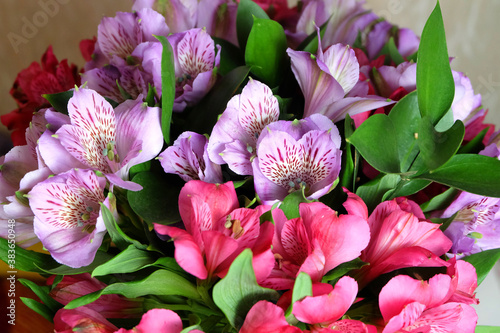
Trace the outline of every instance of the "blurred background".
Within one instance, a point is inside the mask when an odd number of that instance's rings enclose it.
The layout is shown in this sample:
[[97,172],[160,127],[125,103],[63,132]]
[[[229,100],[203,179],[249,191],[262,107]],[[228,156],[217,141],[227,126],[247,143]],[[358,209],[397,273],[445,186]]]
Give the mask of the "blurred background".
[[[91,38],[96,34],[98,24],[103,16],[114,16],[115,11],[130,11],[131,0],[88,0],[84,1],[70,0],[2,0],[0,6],[0,57],[1,61],[0,90],[0,115],[14,110],[16,105],[9,92],[18,72],[27,67],[34,61],[39,61],[49,44],[53,46],[54,53],[59,60],[65,59],[81,68],[84,62],[79,49],[79,40]],[[500,36],[497,32],[500,28],[498,16],[500,12],[500,1],[488,0],[440,0],[447,36],[449,56],[455,57],[452,63],[452,68],[466,73],[471,80],[476,93],[482,94],[483,105],[490,110],[486,120],[500,127]],[[435,0],[366,0],[366,6],[395,25],[412,29],[420,35],[426,20],[435,5]],[[500,317],[498,313],[500,306],[500,266],[496,265],[495,270],[478,289],[478,294],[481,304],[476,307],[479,313],[479,323],[483,325],[500,325]],[[50,332],[54,329],[46,324],[43,318],[31,312],[26,312],[23,322],[18,312],[17,323],[37,326],[36,332]],[[5,153],[10,141],[5,127],[0,124],[0,156]],[[2,287],[0,306],[4,312],[6,301],[6,281],[4,277],[0,282]],[[15,43],[11,42],[14,34],[27,37]],[[19,326],[11,332],[30,332],[30,329]],[[27,22],[37,22],[35,29],[26,30]],[[22,308],[21,302],[17,301],[19,312]],[[5,271],[5,266],[0,266],[1,271]],[[26,290],[22,289],[26,295],[30,295]],[[49,8],[48,3],[56,4]],[[26,276],[19,273],[18,278]],[[297,0],[288,0],[291,4]],[[3,318],[0,327],[4,327]],[[18,283],[19,290],[23,287]],[[43,15],[44,11],[50,15]]]

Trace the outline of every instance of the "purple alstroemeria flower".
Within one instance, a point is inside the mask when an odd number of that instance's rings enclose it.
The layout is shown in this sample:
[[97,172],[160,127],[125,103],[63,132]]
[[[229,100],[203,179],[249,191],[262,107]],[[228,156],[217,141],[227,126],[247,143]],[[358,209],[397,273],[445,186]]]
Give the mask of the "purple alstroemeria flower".
[[415,35],[411,29],[400,29],[386,21],[381,21],[373,26],[370,31],[366,36],[366,41],[365,43],[368,56],[371,60],[377,58],[383,48],[392,36],[393,37],[399,52],[405,58],[410,56],[417,52],[420,42],[419,38]]
[[55,260],[68,266],[75,268],[89,265],[93,260],[105,234],[106,230],[101,213],[100,202],[110,209],[109,200],[104,197],[104,190],[106,183],[105,178],[96,176],[95,171],[74,169],[67,172],[53,177],[36,185],[28,194],[30,205],[35,215],[34,230],[39,239]]
[[103,172],[111,183],[129,190],[139,191],[142,187],[134,183],[126,181],[130,167],[148,161],[157,156],[162,147],[162,135],[160,121],[160,109],[155,107],[148,107],[142,100],[142,95],[136,100],[128,100],[121,104],[114,110],[110,104],[101,96],[91,89],[77,89],[67,105],[71,123],[63,126],[54,133],[47,131],[39,138],[39,150],[44,160],[52,171],[57,174],[74,168],[91,169]]
[[238,6],[237,2],[230,0],[199,0],[196,27],[206,29],[207,33],[211,36],[224,39],[238,46],[238,42],[236,32],[236,15]]
[[307,52],[288,49],[287,52],[291,58],[292,70],[300,86],[305,98],[304,118],[313,114],[323,114],[335,122],[344,119],[346,114],[352,115],[395,103],[380,96],[367,96],[365,91],[364,96],[358,96],[363,89],[356,86],[359,80],[359,64],[353,50],[348,46],[341,44],[336,44],[327,48],[324,53],[320,46],[316,57]]
[[160,1],[156,0],[135,0],[131,10],[135,11],[139,11],[145,8],[150,8],[164,15],[166,23],[169,28],[171,33],[176,33],[185,31],[194,28],[197,20],[197,14],[198,0],[164,0]]
[[280,121],[272,123],[264,129],[257,142],[257,156],[252,162],[255,190],[259,197],[264,203],[269,205],[282,200],[290,193],[305,187],[305,194],[308,199],[317,199],[329,192],[337,179],[341,168],[341,138],[337,128],[329,119],[322,115],[316,114],[301,120],[287,121]]
[[223,183],[222,172],[220,166],[210,161],[207,151],[207,138],[203,135],[193,132],[183,132],[176,140],[172,146],[168,147],[165,151],[160,154],[159,158],[162,166],[165,172],[179,175],[184,181],[195,180],[201,180],[208,183]]
[[[486,197],[466,192],[462,192],[449,206],[443,213],[441,217],[448,218],[457,214],[445,233],[453,242],[452,253],[457,254],[469,255],[475,253],[490,249],[500,248],[500,198]],[[480,154],[500,159],[500,147],[493,142],[483,150]]]
[[217,46],[217,53],[215,50],[214,42],[208,33],[203,29],[192,29],[185,32],[169,35],[168,39],[173,49],[175,66],[176,88],[176,92],[173,110],[177,112],[181,112],[188,106],[192,106],[199,102],[212,87],[216,79],[216,74],[220,61],[220,46]]
[[210,159],[217,164],[228,164],[230,169],[236,173],[242,175],[253,175],[251,162],[256,155],[256,148],[257,140],[263,129],[269,124],[278,120],[279,116],[279,105],[270,88],[264,84],[251,78],[240,95],[236,95],[229,101],[226,109],[221,116],[212,131],[207,148]]

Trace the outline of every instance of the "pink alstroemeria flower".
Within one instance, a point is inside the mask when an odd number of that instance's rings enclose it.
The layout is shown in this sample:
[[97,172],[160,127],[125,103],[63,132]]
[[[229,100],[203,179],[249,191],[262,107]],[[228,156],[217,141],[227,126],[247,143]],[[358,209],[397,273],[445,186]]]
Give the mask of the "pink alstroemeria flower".
[[[179,333],[183,330],[183,326],[182,321],[178,314],[171,310],[163,309],[151,309],[143,315],[141,320],[139,324],[130,330],[122,328],[115,332],[116,333]],[[199,330],[190,330],[189,332],[200,333],[204,333]]]
[[155,230],[160,234],[172,237],[175,247],[175,259],[184,270],[202,280],[209,279],[215,276],[224,277],[231,263],[244,249],[249,248],[253,250],[253,263],[258,283],[268,276],[274,264],[274,257],[271,251],[271,246],[274,229],[272,222],[260,224],[259,217],[271,207],[260,206],[255,209],[239,208],[235,190],[231,182],[223,184],[212,184],[196,180],[188,182],[181,190],[179,198],[179,210],[186,230],[179,228],[157,224],[155,224]]
[[63,308],[57,311],[54,317],[54,333],[72,333],[76,332],[83,333],[112,333],[119,329],[111,323],[102,315],[96,311],[86,306],[82,306],[75,309],[68,310]]
[[438,274],[427,281],[417,280],[405,275],[399,275],[391,279],[382,289],[379,295],[379,306],[386,325],[382,332],[386,333],[405,332],[431,332],[468,333],[473,332],[477,322],[477,315],[474,309],[468,304],[450,301],[450,291],[453,291],[451,277],[443,274]]
[[320,46],[316,57],[307,52],[288,49],[287,52],[291,59],[292,70],[305,97],[304,118],[317,113],[325,115],[334,122],[344,119],[346,114],[353,115],[395,103],[380,96],[367,96],[368,90],[364,84],[357,85],[359,78],[359,65],[354,52],[348,45],[336,44],[327,48],[324,53]]
[[97,177],[94,171],[74,169],[68,172],[50,178],[38,184],[28,193],[29,203],[35,216],[34,223],[34,231],[44,246],[55,260],[70,267],[76,268],[89,265],[93,261],[97,251],[107,231],[101,213],[100,202],[110,208],[109,199],[105,198],[104,191],[106,180],[102,177]]
[[439,228],[439,224],[427,222],[419,206],[412,201],[404,198],[399,198],[389,201],[383,202],[377,206],[368,219],[371,235],[370,243],[363,251],[360,259],[370,264],[359,269],[355,277],[362,287],[380,275],[400,268],[424,266],[428,267],[451,266],[447,262],[438,258],[449,250],[452,244]]
[[162,135],[160,121],[160,109],[156,107],[149,107],[142,101],[142,95],[136,100],[128,100],[120,105],[114,110],[110,104],[101,96],[93,90],[80,88],[75,91],[73,97],[69,99],[68,108],[71,123],[61,126],[53,136],[50,131],[46,131],[39,139],[39,149],[42,157],[52,171],[57,174],[73,168],[92,169],[104,173],[110,182],[125,189],[137,191],[143,188],[139,185],[127,180],[130,167],[148,161],[157,156],[162,147]]
[[291,289],[297,276],[301,272],[307,273],[314,283],[319,283],[325,274],[340,264],[357,258],[368,243],[370,238],[370,232],[366,219],[359,216],[363,213],[357,213],[353,210],[366,210],[365,204],[350,198],[345,206],[350,214],[338,216],[336,211],[319,202],[309,203],[301,203],[299,207],[300,217],[288,221],[283,212],[279,209],[272,210],[276,231],[273,240],[273,252],[276,259],[276,264],[269,277],[262,284],[277,290]]

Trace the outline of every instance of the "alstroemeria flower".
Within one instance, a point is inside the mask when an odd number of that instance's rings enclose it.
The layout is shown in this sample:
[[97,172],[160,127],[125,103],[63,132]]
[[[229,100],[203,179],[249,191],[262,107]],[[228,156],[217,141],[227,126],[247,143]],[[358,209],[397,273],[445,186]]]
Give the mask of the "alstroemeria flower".
[[474,309],[468,304],[453,302],[448,302],[450,298],[451,279],[448,275],[437,274],[428,281],[417,280],[405,275],[399,275],[391,279],[382,289],[379,295],[379,304],[382,315],[386,324],[383,333],[427,331],[432,332],[436,331],[466,333],[473,332],[477,322],[477,315]]
[[301,203],[299,207],[300,217],[288,221],[280,209],[273,210],[273,218],[276,230],[273,242],[273,252],[276,259],[276,264],[270,275],[262,284],[277,290],[291,289],[297,276],[301,272],[306,272],[311,278],[314,283],[319,283],[325,274],[340,264],[357,258],[368,244],[370,237],[370,231],[366,220],[352,210],[358,209],[356,203],[352,203],[353,199],[349,199],[346,207],[350,213],[346,215],[337,215],[336,211],[321,203]]
[[320,46],[316,58],[307,52],[288,49],[287,52],[291,58],[292,70],[305,97],[304,118],[313,114],[323,114],[335,122],[344,119],[346,114],[354,115],[358,113],[382,107],[394,103],[382,97],[377,96],[357,95],[358,89],[353,89],[359,80],[359,65],[354,52],[350,47],[342,44],[336,44],[327,48],[324,53]]
[[[50,296],[59,303],[66,305],[71,301],[81,296],[104,289],[108,285],[94,278],[88,273],[74,275],[65,275],[61,281],[54,287],[50,290]],[[99,313],[107,318],[131,318],[140,317],[143,311],[143,301],[139,299],[135,300],[129,299],[117,294],[110,294],[106,295],[102,295],[95,301],[86,306]],[[47,279],[47,285],[52,285],[56,276],[54,275]]]
[[283,309],[273,303],[266,301],[259,301],[253,306],[247,314],[244,322],[239,332],[242,333],[267,332],[292,333],[299,333],[303,331],[297,327],[289,325],[285,318]]
[[177,138],[175,142],[159,155],[160,162],[165,172],[179,175],[184,181],[195,180],[201,180],[210,183],[222,183],[222,172],[220,166],[209,160],[207,149],[207,138],[203,135],[193,132],[184,132]]
[[[144,314],[139,324],[130,330],[122,328],[115,332],[116,333],[179,333],[183,330],[183,326],[182,321],[178,314],[171,310],[163,309],[151,309]],[[199,330],[190,330],[189,332],[200,333],[204,333]]]
[[91,89],[78,89],[68,103],[68,108],[71,124],[63,125],[53,136],[50,131],[46,131],[39,140],[39,149],[44,160],[53,172],[60,173],[72,168],[93,169],[104,173],[110,182],[118,186],[131,190],[140,190],[142,187],[134,183],[127,181],[129,168],[135,165],[152,159],[159,153],[162,147],[162,135],[160,123],[160,109],[155,107],[148,107],[142,100],[142,96],[135,101],[129,100],[121,104],[114,110],[110,104],[101,96]]
[[197,14],[198,0],[168,0],[164,1],[152,0],[135,0],[131,10],[135,11],[139,11],[145,8],[153,9],[162,14],[165,18],[166,23],[169,28],[171,33],[176,33],[185,31],[194,28],[197,20]]
[[439,228],[439,224],[427,222],[419,206],[414,202],[404,198],[400,198],[383,202],[377,206],[368,219],[371,233],[370,243],[362,253],[360,259],[370,264],[361,268],[355,276],[362,287],[380,275],[400,268],[425,266],[430,267],[449,266],[450,264],[438,257],[448,252],[452,244]]
[[259,217],[271,207],[261,206],[254,209],[240,208],[238,202],[233,184],[231,182],[224,184],[211,184],[196,180],[188,182],[181,190],[179,198],[179,211],[186,230],[175,227],[155,224],[155,230],[160,234],[172,237],[175,247],[175,259],[184,270],[202,280],[216,276],[224,277],[234,259],[246,248],[250,248],[253,253],[253,264],[257,279],[260,283],[268,275],[274,264],[274,259],[271,249],[274,226],[270,221],[260,224]]
[[223,164],[227,163],[231,170],[241,175],[253,175],[251,162],[256,155],[257,140],[265,127],[271,123],[277,121],[279,117],[279,105],[270,88],[264,84],[255,80],[251,79],[243,89],[242,93],[231,98],[227,105],[227,107],[217,122],[212,131],[207,148],[210,159],[217,164]]
[[71,333],[75,332],[84,333],[112,333],[119,329],[106,319],[106,318],[96,311],[86,306],[82,306],[75,309],[68,310],[63,308],[57,311],[54,317],[54,333]]
[[380,21],[371,27],[369,32],[366,35],[366,42],[365,42],[367,53],[370,59],[375,59],[392,36],[393,38],[399,53],[405,58],[410,56],[417,52],[419,45],[419,39],[411,29],[400,29],[386,21]]
[[100,203],[104,203],[109,209],[109,200],[104,197],[105,178],[96,176],[95,172],[90,170],[73,170],[50,178],[38,184],[28,193],[29,203],[35,216],[34,225],[34,231],[45,247],[56,261],[74,268],[89,265],[93,260],[106,232],[100,208]]
[[234,0],[198,0],[198,15],[196,27],[206,29],[207,33],[211,36],[224,39],[235,45],[238,45],[238,41],[236,33],[236,16],[238,5]]
[[290,121],[278,121],[270,124],[264,129],[257,142],[257,156],[252,162],[255,190],[261,200],[268,205],[285,198],[287,194],[305,187],[305,194],[308,199],[317,199],[330,191],[339,174],[341,165],[341,152],[340,148],[341,140],[337,127],[325,116],[317,114],[300,120]]
[[215,50],[214,42],[208,33],[202,29],[192,29],[184,32],[171,35],[167,38],[173,48],[175,68],[176,84],[176,93],[174,103],[174,111],[179,112],[183,111],[188,106],[192,106],[199,102],[212,87],[216,79],[216,71],[219,66],[220,58],[220,46],[217,46],[217,53]]

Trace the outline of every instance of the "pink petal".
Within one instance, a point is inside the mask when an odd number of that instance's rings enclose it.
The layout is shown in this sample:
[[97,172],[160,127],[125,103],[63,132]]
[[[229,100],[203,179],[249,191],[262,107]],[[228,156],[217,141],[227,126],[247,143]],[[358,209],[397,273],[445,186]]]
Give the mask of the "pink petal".
[[178,314],[171,310],[163,309],[151,309],[143,315],[139,324],[132,330],[130,332],[134,331],[143,332],[173,333],[180,333],[183,328],[182,321]]
[[240,330],[240,333],[269,332],[291,333],[302,332],[299,328],[289,325],[285,318],[283,309],[282,309],[274,304],[266,301],[259,301],[250,309]]
[[[417,302],[413,302],[406,305],[402,311],[396,315],[390,318],[384,329],[381,333],[390,333],[401,332],[401,329],[409,326],[413,324],[421,315],[425,309],[425,305],[421,304]],[[425,328],[429,331],[429,326]]]
[[328,68],[329,72],[343,88],[345,95],[355,86],[359,79],[359,65],[354,52],[348,45],[344,45],[339,43],[331,46],[324,52],[323,61]]

